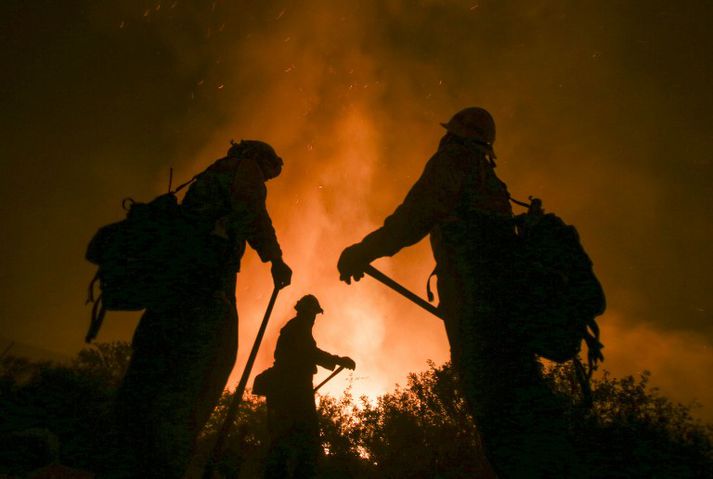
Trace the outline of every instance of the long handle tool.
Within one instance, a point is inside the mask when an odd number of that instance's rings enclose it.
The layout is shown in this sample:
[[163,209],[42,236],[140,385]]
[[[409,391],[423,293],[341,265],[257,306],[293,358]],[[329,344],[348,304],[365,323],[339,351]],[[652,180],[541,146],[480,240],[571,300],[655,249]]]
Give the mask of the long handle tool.
[[369,264],[366,268],[364,272],[368,275],[381,282],[387,286],[413,302],[435,316],[443,319],[438,309],[434,306],[414,293],[404,287]]
[[338,368],[333,372],[324,380],[315,387],[314,386],[313,392],[316,393],[322,386],[328,382],[337,375],[343,370],[346,368],[343,366],[341,366]]
[[226,442],[243,396],[247,383],[272,311],[280,288],[276,287],[273,291],[259,330],[242,375],[235,392],[227,412],[226,417],[218,434],[215,445],[212,450],[210,457],[206,465],[203,475],[203,479],[212,479],[215,466],[222,457],[224,453]]

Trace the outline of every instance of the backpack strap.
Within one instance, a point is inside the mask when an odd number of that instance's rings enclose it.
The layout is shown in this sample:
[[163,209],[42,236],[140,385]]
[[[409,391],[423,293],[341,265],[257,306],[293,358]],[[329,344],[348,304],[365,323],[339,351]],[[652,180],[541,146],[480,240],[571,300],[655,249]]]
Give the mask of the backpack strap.
[[99,279],[99,273],[98,269],[93,278],[90,282],[88,288],[88,295],[84,305],[95,302],[94,293],[94,286]]
[[531,203],[527,203],[516,199],[511,196],[508,193],[508,200],[514,204],[530,209]]
[[578,356],[576,356],[573,361],[576,377],[580,385],[582,393],[582,403],[586,408],[591,408],[593,404],[593,399],[591,387],[591,379],[592,369],[586,371]]
[[433,302],[434,300],[434,295],[430,286],[431,278],[438,275],[437,271],[438,267],[436,266],[430,274],[427,279],[426,287],[427,293],[427,297],[429,302]]
[[106,313],[106,309],[103,303],[101,294],[96,300],[93,307],[92,312],[91,320],[89,328],[85,338],[85,343],[91,343],[95,339],[102,324]]
[[600,334],[599,327],[594,318],[593,318],[587,322],[587,327],[584,332],[583,337],[587,345],[588,351],[588,365],[589,369],[588,376],[591,377],[593,371],[597,369],[597,363],[604,360],[604,357],[602,353],[603,345],[599,340]]
[[183,183],[177,187],[173,190],[170,190],[170,187],[169,189],[169,193],[175,194],[177,193],[197,180],[202,174],[201,172],[193,177],[189,180]]

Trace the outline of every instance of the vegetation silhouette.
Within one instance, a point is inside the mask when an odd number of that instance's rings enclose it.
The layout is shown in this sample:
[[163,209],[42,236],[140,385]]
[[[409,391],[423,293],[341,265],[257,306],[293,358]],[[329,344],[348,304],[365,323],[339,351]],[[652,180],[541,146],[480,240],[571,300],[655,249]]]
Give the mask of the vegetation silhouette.
[[[476,429],[464,405],[452,367],[447,363],[440,366],[430,362],[426,371],[409,374],[407,382],[373,401],[353,397],[348,388],[340,399],[321,394],[318,410],[324,454],[320,478],[492,478],[483,457]],[[128,362],[130,347],[125,343],[99,344],[83,350],[70,364],[35,362],[10,356],[1,359],[0,370],[0,474],[23,478],[52,462],[93,472],[112,459],[115,449],[110,408],[117,387]],[[577,458],[593,478],[713,478],[713,426],[692,418],[692,406],[674,403],[649,384],[650,375],[647,371],[636,377],[613,378],[606,372],[592,383],[593,408],[582,407],[581,394],[569,364],[546,368],[545,379],[568,401],[567,421],[575,439]],[[236,416],[234,432],[229,441],[227,459],[218,469],[225,478],[261,478],[268,446],[265,400],[248,394]],[[200,436],[197,453],[187,477],[198,477],[213,438],[224,418],[232,394],[225,392]]]

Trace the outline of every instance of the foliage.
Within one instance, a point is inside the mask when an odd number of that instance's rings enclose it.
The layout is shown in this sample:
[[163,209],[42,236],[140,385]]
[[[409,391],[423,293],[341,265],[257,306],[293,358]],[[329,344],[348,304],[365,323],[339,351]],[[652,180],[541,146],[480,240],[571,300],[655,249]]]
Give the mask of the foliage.
[[[616,471],[617,477],[666,478],[684,478],[713,477],[713,426],[694,419],[691,414],[691,406],[674,403],[661,395],[658,389],[649,386],[650,373],[645,371],[638,377],[612,378],[608,372],[593,381],[592,388],[593,405],[591,410],[582,407],[574,400],[570,411],[573,434],[579,449],[579,455],[593,473],[593,477],[611,477],[612,471]],[[572,372],[565,366],[558,366],[549,373],[555,387],[561,390]]]
[[94,469],[98,463],[106,459],[113,423],[111,419],[111,402],[118,382],[126,367],[131,349],[126,343],[109,343],[84,349],[75,360],[68,364],[59,364],[48,362],[34,362],[10,356],[3,358],[0,364],[0,420],[0,473],[19,473],[47,462],[59,461],[64,464],[86,469]]
[[[458,392],[457,381],[451,368],[444,366],[439,368],[429,361],[429,371],[409,375],[406,387],[397,387],[395,391],[380,396],[374,405],[363,397],[358,408],[346,395],[339,404],[343,417],[328,408],[330,401],[323,401],[320,409],[324,422],[338,420],[340,436],[352,440],[348,448],[340,444],[341,451],[352,451],[369,460],[377,472],[376,477],[396,478],[425,477],[453,478],[464,477],[484,477],[487,473],[487,466],[484,461],[476,430],[466,410],[464,401]],[[323,426],[322,431],[329,431],[329,427]],[[331,443],[327,442],[331,453]]]
[[[264,399],[252,395],[249,390],[244,396],[239,406],[226,447],[226,452],[217,468],[226,478],[255,478],[262,477],[262,470],[268,447],[267,413]],[[212,415],[204,428],[199,439],[195,456],[189,472],[189,477],[200,477],[202,470],[210,455],[211,450],[215,443],[219,431],[224,422],[229,407],[234,398],[232,393],[225,391],[222,396]]]
[[[407,384],[379,397],[374,403],[365,398],[354,399],[349,388],[342,397],[319,396],[318,411],[325,454],[322,478],[493,478],[484,458],[477,433],[464,404],[453,369],[448,363],[438,366],[430,362],[427,371],[409,374]],[[93,471],[112,454],[112,399],[129,359],[130,347],[123,342],[85,348],[71,364],[37,363],[10,357],[2,358],[0,370],[0,474],[18,474],[52,461]],[[554,389],[569,399],[568,415],[579,458],[594,477],[659,478],[686,478],[713,477],[713,428],[691,417],[691,407],[673,403],[649,385],[649,372],[637,377],[613,378],[606,372],[592,383],[593,408],[584,407],[581,394],[569,365],[549,367],[547,377]],[[228,451],[218,469],[227,477],[260,478],[268,444],[265,402],[247,393],[240,407],[228,445]],[[200,438],[189,476],[198,478],[233,396],[226,391]]]

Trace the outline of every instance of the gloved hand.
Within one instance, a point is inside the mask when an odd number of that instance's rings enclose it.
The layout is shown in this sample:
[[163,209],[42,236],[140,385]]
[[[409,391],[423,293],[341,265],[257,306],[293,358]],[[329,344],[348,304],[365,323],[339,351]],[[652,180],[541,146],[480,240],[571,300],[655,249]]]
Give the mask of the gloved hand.
[[353,276],[354,281],[359,281],[364,275],[364,271],[372,259],[368,256],[362,243],[358,243],[346,248],[341,254],[337,265],[340,275],[340,280],[350,284]]
[[271,274],[272,272],[273,281],[276,288],[281,289],[287,286],[291,283],[292,271],[290,267],[280,258],[272,261]]
[[339,360],[339,365],[351,370],[354,370],[356,366],[355,361],[349,357],[344,356],[346,357],[340,357]]

